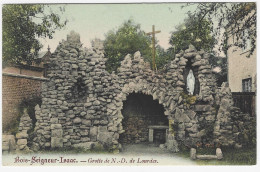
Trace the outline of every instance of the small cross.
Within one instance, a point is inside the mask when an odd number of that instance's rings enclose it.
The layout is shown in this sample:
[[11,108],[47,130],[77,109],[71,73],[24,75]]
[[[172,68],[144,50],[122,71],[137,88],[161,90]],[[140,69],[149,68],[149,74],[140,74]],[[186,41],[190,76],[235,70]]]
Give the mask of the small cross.
[[155,27],[153,24],[152,28],[152,32],[146,33],[146,35],[152,35],[152,44],[153,48],[152,46],[153,50],[153,70],[155,70],[155,68],[157,72],[157,68],[155,62],[155,35],[156,33],[160,33],[162,31],[155,31]]

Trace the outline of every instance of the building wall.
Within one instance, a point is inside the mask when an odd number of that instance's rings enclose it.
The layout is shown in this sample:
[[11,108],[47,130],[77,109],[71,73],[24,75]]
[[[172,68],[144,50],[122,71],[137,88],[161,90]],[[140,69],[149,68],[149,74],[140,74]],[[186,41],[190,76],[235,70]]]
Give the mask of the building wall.
[[[242,51],[242,49],[234,46],[230,47],[227,53],[228,61],[228,78],[229,86],[232,92],[242,92],[242,81],[243,79],[252,78],[252,91],[255,92],[256,90],[256,49],[254,52],[250,57],[246,57],[249,53],[249,51],[245,52]],[[231,44],[233,40],[232,36],[229,40],[229,44]]]
[[[244,79],[251,78],[252,80],[252,92],[256,92],[256,70],[257,72],[256,65],[256,48],[253,53],[253,54],[248,57],[247,56],[249,55],[251,46],[250,40],[246,40],[245,45],[248,48],[245,50],[241,50],[243,49],[236,46],[232,46],[228,49],[227,53],[228,61],[228,78],[229,86],[231,90],[231,92],[242,92],[242,80]],[[236,35],[230,35],[228,41],[228,45],[232,45],[236,42],[238,41],[238,42],[242,41],[242,38],[237,39]],[[245,18],[243,22],[241,23],[246,22],[247,19],[252,16],[255,12],[253,9]],[[242,34],[246,37],[249,36],[247,30],[242,31],[245,32]],[[253,24],[250,29],[254,29],[254,25]]]
[[7,67],[3,69],[2,72],[9,73],[17,74],[26,75],[30,76],[43,77],[43,73],[45,72],[41,71],[38,71],[26,69],[21,69],[17,67]]
[[10,123],[14,120],[15,120],[18,115],[18,109],[19,105],[23,99],[25,99],[29,98],[33,96],[40,96],[41,89],[41,85],[43,81],[34,79],[33,78],[23,78],[18,76],[20,75],[14,76],[3,75],[2,78],[2,116],[3,132],[7,131],[10,126]]

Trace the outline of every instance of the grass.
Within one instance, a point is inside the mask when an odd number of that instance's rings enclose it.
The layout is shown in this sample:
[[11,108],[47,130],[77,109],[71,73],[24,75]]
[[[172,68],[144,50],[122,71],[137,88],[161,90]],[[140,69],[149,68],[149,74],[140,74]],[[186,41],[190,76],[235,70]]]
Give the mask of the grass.
[[[238,149],[230,148],[222,148],[223,158],[222,160],[195,160],[195,162],[199,165],[256,165],[256,147],[249,147],[247,148]],[[204,148],[206,149],[197,149],[197,155],[201,155],[205,154],[214,155],[215,153],[215,149],[208,149]],[[187,150],[183,150],[179,153],[178,154],[183,157],[188,158],[189,158],[190,154],[190,150],[186,149]]]

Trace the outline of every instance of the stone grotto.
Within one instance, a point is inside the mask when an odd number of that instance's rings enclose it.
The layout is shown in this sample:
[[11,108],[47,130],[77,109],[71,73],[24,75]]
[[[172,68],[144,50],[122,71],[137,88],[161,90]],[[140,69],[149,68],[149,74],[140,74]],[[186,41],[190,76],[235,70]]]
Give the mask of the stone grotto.
[[[197,51],[191,44],[186,51],[181,51],[160,71],[156,72],[152,71],[149,63],[145,62],[140,52],[125,57],[116,73],[110,73],[106,71],[103,45],[98,41],[94,41],[91,49],[83,48],[78,34],[73,31],[67,36],[67,40],[62,40],[52,55],[48,73],[49,81],[44,82],[42,86],[42,104],[35,107],[36,122],[34,130],[35,137],[30,149],[34,151],[43,149],[69,147],[81,147],[85,149],[90,149],[100,146],[107,149],[114,150],[120,149],[123,143],[158,142],[171,152],[178,152],[181,146],[194,147],[200,143],[227,146],[241,146],[240,136],[249,118],[246,114],[242,114],[239,109],[234,107],[230,90],[227,84],[223,83],[221,88],[217,88],[215,78],[209,60],[209,54],[203,50]],[[135,114],[124,116],[129,102],[149,106],[156,110],[149,111],[144,115]],[[27,132],[28,128],[26,130],[20,129],[18,144],[20,150],[29,148],[26,145]],[[30,126],[26,116],[21,119],[22,126]],[[188,75],[193,78],[192,82],[186,79]],[[186,87],[194,89],[189,91]]]

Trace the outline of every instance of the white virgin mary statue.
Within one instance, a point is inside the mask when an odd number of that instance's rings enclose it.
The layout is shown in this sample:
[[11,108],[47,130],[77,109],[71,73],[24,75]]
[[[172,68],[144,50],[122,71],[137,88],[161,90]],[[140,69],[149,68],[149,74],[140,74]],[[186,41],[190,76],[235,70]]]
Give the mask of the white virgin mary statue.
[[195,86],[195,78],[193,74],[193,70],[192,72],[191,68],[187,77],[187,90],[189,94],[189,95],[193,95]]

